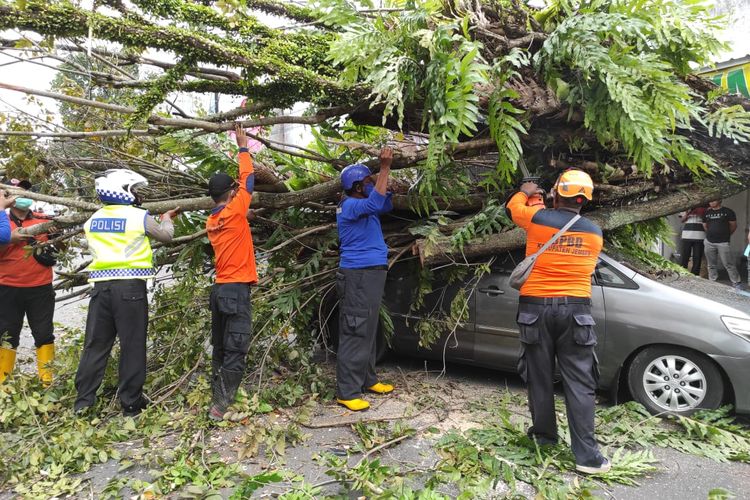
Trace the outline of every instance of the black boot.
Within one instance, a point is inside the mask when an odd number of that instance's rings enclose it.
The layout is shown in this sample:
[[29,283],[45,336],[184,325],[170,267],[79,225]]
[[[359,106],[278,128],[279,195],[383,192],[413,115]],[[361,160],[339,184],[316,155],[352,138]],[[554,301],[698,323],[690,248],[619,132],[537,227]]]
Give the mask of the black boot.
[[213,376],[212,391],[212,404],[208,415],[210,419],[217,421],[222,420],[227,408],[231,405],[235,398],[237,390],[242,380],[244,373],[241,371],[233,371],[220,369],[217,374]]
[[123,410],[123,415],[127,417],[133,417],[137,416],[148,406],[149,400],[142,395],[135,403],[128,405],[121,403]]

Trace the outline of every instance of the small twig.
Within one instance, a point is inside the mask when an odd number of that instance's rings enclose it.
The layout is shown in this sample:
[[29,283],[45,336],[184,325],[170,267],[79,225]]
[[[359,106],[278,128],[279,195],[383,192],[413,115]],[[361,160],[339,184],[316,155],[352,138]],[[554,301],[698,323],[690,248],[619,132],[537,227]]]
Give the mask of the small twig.
[[403,380],[405,388],[406,388],[406,393],[409,394],[411,393],[411,388],[407,378],[400,366],[399,365],[398,369],[401,376]]
[[24,397],[29,407],[29,410],[40,432],[40,434],[45,443],[48,448],[50,447],[50,443],[47,439],[46,434],[39,421],[34,410],[29,402],[29,398],[22,384],[20,387]]
[[310,235],[329,230],[335,227],[337,225],[335,223],[331,223],[320,226],[318,226],[303,232],[290,238],[276,246],[268,250],[264,251],[268,253],[272,253],[277,251],[292,243],[296,242],[305,237]]
[[193,367],[187,372],[177,381],[166,389],[170,389],[160,397],[154,404],[160,404],[163,402],[173,394],[197,369],[203,361],[204,353],[205,352],[201,352],[199,357],[197,361]]
[[395,263],[407,252],[413,248],[413,241],[411,243],[400,248],[394,256],[388,261],[388,266],[389,271]]
[[62,302],[79,296],[87,294],[92,288],[91,286],[87,286],[75,292],[66,295],[61,297],[57,297],[55,298],[55,302]]
[[416,431],[413,433],[409,433],[390,440],[375,447],[369,450],[363,454],[359,461],[355,464],[354,468],[360,466],[368,457],[377,452],[381,450],[406,439],[412,437],[416,436],[420,431]]

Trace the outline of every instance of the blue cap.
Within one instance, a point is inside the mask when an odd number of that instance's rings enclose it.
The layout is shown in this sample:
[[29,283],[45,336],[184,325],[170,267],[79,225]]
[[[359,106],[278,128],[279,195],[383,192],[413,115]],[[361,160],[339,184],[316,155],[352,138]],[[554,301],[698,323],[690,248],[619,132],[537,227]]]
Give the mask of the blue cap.
[[355,182],[360,182],[372,175],[370,169],[366,166],[362,164],[355,164],[347,166],[343,169],[340,176],[343,189],[346,191],[351,190]]

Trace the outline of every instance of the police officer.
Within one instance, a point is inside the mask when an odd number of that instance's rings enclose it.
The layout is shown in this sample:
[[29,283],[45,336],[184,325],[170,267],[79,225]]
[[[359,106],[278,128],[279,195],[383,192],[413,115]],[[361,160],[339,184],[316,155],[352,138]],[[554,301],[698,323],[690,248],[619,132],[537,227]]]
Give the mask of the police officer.
[[[556,358],[562,376],[572,447],[578,472],[599,473],[610,470],[610,462],[600,453],[594,434],[595,393],[598,376],[597,360],[594,349],[597,341],[591,309],[591,279],[602,245],[602,230],[586,218],[580,218],[558,240],[539,256],[528,279],[521,288],[517,321],[519,325],[521,345],[519,371],[528,385],[529,403],[533,424],[528,433],[540,444],[554,444],[558,440],[553,387],[553,375]],[[554,209],[546,209],[542,206],[526,206],[530,196],[541,192],[535,183],[527,182],[508,201],[506,206],[514,222],[527,232],[526,256],[533,254],[579,213],[585,202],[592,200],[593,182],[585,172],[569,169],[559,177],[552,191]]]
[[[47,252],[34,251],[30,254],[27,247],[48,241],[50,235],[42,234],[32,237],[25,237],[20,234],[21,229],[48,222],[48,218],[32,210],[33,200],[19,195],[12,205],[8,205],[6,197],[2,207],[8,206],[10,210],[7,214],[3,212],[2,217],[9,219],[8,227],[11,232],[10,240],[0,248],[0,383],[13,371],[24,318],[28,320],[36,348],[37,368],[39,377],[45,386],[52,382],[53,374],[50,364],[54,358],[54,333],[53,319],[54,313],[53,266],[55,262]],[[9,182],[17,188],[28,190],[33,186],[27,179],[19,181],[14,179]],[[8,344],[9,348],[1,345]]]
[[77,393],[74,409],[77,413],[95,404],[96,393],[102,381],[111,349],[116,337],[120,340],[119,381],[119,395],[124,415],[136,416],[146,407],[147,401],[142,393],[146,372],[146,339],[148,316],[146,280],[153,278],[155,273],[149,236],[161,242],[170,242],[175,230],[171,219],[179,213],[179,207],[164,213],[159,223],[140,207],[138,189],[147,186],[147,179],[128,169],[111,169],[95,180],[96,193],[105,206],[94,213],[83,226],[93,260],[88,268],[89,280],[93,285],[87,318],[84,346],[75,381]]
[[257,282],[257,275],[252,238],[248,220],[255,179],[252,159],[248,147],[248,138],[244,130],[238,125],[234,128],[239,149],[239,183],[224,172],[214,174],[209,180],[208,191],[216,206],[208,217],[206,224],[208,237],[214,251],[216,275],[216,281],[211,290],[210,305],[212,316],[212,403],[207,416],[212,420],[221,421],[227,409],[234,400],[244,374],[252,326],[250,294],[250,287]]
[[388,249],[383,236],[379,216],[392,210],[391,194],[386,192],[393,152],[390,148],[383,148],[380,154],[380,171],[374,183],[368,167],[361,164],[350,165],[341,172],[342,187],[345,194],[337,210],[337,222],[340,245],[340,266],[336,274],[339,300],[339,344],[337,354],[337,402],[354,412],[369,408],[369,403],[360,397],[363,391],[385,394],[394,390],[392,385],[378,382],[375,371],[376,339],[379,321],[379,313],[387,272],[387,259]]

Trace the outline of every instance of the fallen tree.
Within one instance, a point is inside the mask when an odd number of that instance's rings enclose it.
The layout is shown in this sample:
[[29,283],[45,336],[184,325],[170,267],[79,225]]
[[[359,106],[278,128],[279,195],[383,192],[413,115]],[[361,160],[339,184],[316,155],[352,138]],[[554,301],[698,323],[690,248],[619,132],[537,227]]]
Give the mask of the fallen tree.
[[[39,113],[10,109],[0,115],[0,149],[5,177],[30,178],[39,189],[25,196],[64,208],[49,223],[35,226],[34,233],[56,227],[70,246],[59,268],[58,290],[84,284],[87,259],[79,227],[99,205],[93,193],[93,178],[110,167],[131,168],[149,179],[145,207],[157,215],[179,205],[186,213],[177,222],[178,238],[170,245],[155,245],[157,261],[175,277],[174,286],[157,291],[150,328],[149,391],[168,410],[201,404],[205,389],[198,375],[204,367],[210,252],[202,227],[212,202],[205,196],[208,176],[217,171],[236,172],[233,139],[225,133],[239,120],[257,142],[253,229],[260,277],[253,299],[255,323],[249,376],[263,401],[244,402],[255,412],[267,400],[276,405],[300,404],[309,393],[327,394],[331,388],[309,356],[318,331],[310,326],[321,300],[333,293],[333,275],[338,262],[335,211],[340,195],[338,176],[343,166],[362,161],[375,168],[377,152],[385,142],[395,148],[392,189],[396,211],[382,220],[391,264],[417,251],[424,265],[475,262],[523,245],[523,234],[506,219],[501,203],[522,178],[517,166],[522,157],[548,188],[561,171],[572,166],[588,171],[596,182],[595,196],[586,213],[608,232],[667,215],[746,188],[750,182],[750,102],[691,74],[691,68],[710,64],[723,49],[715,34],[721,23],[701,3],[554,0],[542,11],[514,1],[388,2],[379,8],[362,1],[324,0],[305,6],[277,1],[101,0],[86,9],[70,2],[29,0],[22,2],[0,1],[0,26],[6,31],[0,49],[11,62],[51,68],[58,72],[50,87],[32,81],[17,85],[0,78],[0,88],[37,102]],[[8,412],[0,427],[30,424],[10,439],[38,436],[13,446],[34,449],[34,456],[53,457],[39,467],[27,463],[0,473],[0,487],[12,481],[23,494],[44,466],[58,475],[35,485],[47,496],[75,492],[79,486],[66,475],[87,468],[92,459],[69,456],[44,442],[46,433],[22,411]],[[31,414],[41,420],[63,416],[72,389],[59,380],[52,390],[55,409]],[[271,134],[282,125],[308,127],[304,144]],[[73,426],[64,423],[50,431],[60,443]],[[60,351],[66,368],[75,366],[76,349]],[[275,16],[274,27],[259,20],[258,12]],[[10,402],[24,392],[2,392]],[[0,450],[10,464],[13,447]]]
[[[205,195],[207,177],[216,170],[235,171],[232,141],[224,134],[239,120],[263,149],[256,154],[256,188],[252,208],[261,211],[254,228],[257,249],[273,271],[262,277],[269,290],[282,291],[313,263],[316,279],[304,279],[309,288],[293,287],[289,308],[328,284],[326,271],[337,265],[333,212],[341,195],[337,175],[345,165],[362,160],[372,166],[380,144],[387,142],[396,149],[392,188],[397,215],[384,221],[392,262],[414,250],[425,265],[479,259],[523,245],[523,237],[496,208],[519,181],[518,163],[523,157],[548,188],[560,171],[570,167],[584,168],[596,180],[595,198],[587,213],[607,231],[666,215],[742,190],[750,181],[750,102],[691,74],[691,67],[708,64],[723,49],[715,35],[720,23],[703,5],[655,1],[635,8],[628,2],[554,2],[541,11],[518,3],[479,2],[396,4],[381,9],[328,0],[306,7],[268,2],[104,1],[87,10],[67,2],[0,3],[0,27],[21,30],[21,37],[3,39],[0,48],[16,61],[48,66],[59,72],[50,90],[0,81],[0,88],[60,103],[61,121],[8,113],[0,144],[7,154],[6,175],[30,177],[42,188],[30,197],[69,209],[28,234],[66,228],[69,241],[80,240],[80,225],[98,205],[91,189],[95,175],[113,166],[135,169],[149,179],[146,208],[155,215],[178,205],[189,214],[179,223],[180,240],[160,252],[160,263],[175,264],[189,254],[194,264],[205,251],[201,213],[213,205]],[[240,106],[187,113],[174,98],[207,93],[246,97]],[[310,144],[279,141],[268,135],[271,126],[310,126]],[[81,265],[62,271],[58,289],[83,282]],[[285,19],[283,29],[263,24],[254,16],[260,10]]]
[[[482,258],[523,245],[523,236],[491,208],[511,191],[519,178],[517,163],[523,157],[548,187],[562,169],[583,167],[596,181],[596,195],[587,212],[607,230],[667,215],[741,190],[750,180],[749,102],[691,74],[691,66],[708,64],[722,48],[715,35],[721,21],[709,16],[705,6],[654,2],[633,9],[629,2],[555,2],[540,11],[518,3],[398,4],[379,9],[328,0],[306,7],[270,2],[228,3],[174,1],[99,2],[90,10],[64,2],[0,3],[0,27],[21,30],[21,37],[1,40],[2,51],[17,61],[45,65],[59,72],[50,90],[0,82],[0,88],[59,102],[62,122],[22,114],[9,114],[1,143],[8,155],[7,175],[31,177],[42,189],[28,196],[69,208],[67,212],[29,233],[69,227],[69,240],[80,239],[80,225],[98,205],[92,194],[93,176],[111,166],[135,169],[150,180],[147,208],[156,215],[178,205],[189,215],[180,222],[180,242],[161,254],[161,263],[171,264],[202,246],[200,213],[213,205],[205,195],[207,177],[216,170],[233,171],[232,141],[224,135],[239,120],[264,149],[256,154],[256,191],[252,207],[263,212],[255,227],[256,246],[274,267],[303,268],[311,254],[320,256],[319,267],[336,266],[334,231],[306,231],[331,224],[339,197],[338,171],[348,164],[361,160],[372,166],[380,144],[388,141],[396,150],[392,188],[397,216],[384,222],[393,261],[415,250],[425,265]],[[174,97],[206,93],[246,96],[241,106],[187,114]],[[269,127],[292,124],[311,127],[312,139],[304,145],[272,139]],[[59,289],[83,282],[80,266],[63,271]],[[265,25],[254,16],[260,10],[286,19],[284,29]],[[270,274],[263,279],[284,290],[284,278]],[[289,114],[282,109],[295,104],[307,111]],[[311,280],[309,293],[326,282]]]

